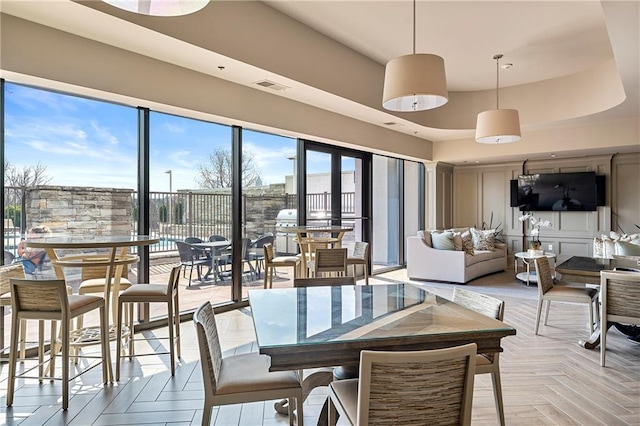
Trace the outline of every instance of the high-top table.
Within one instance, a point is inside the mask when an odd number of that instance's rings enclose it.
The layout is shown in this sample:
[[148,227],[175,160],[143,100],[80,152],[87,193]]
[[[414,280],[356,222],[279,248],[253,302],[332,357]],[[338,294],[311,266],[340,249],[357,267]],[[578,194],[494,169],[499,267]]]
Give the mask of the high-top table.
[[[29,238],[24,242],[27,247],[41,248],[45,250],[51,261],[52,266],[58,279],[65,279],[63,268],[105,267],[107,272],[105,278],[104,298],[105,302],[105,312],[107,323],[114,324],[117,318],[119,287],[123,269],[127,265],[139,262],[138,254],[128,253],[132,247],[141,247],[159,242],[159,238],[141,235],[111,236],[58,235],[54,234]],[[99,333],[92,327],[87,327],[80,330],[76,330],[71,334],[76,346],[99,343],[100,339]],[[115,331],[116,327],[112,326],[110,332],[110,339],[116,339]],[[109,321],[109,306],[112,298],[112,312],[113,322]],[[106,249],[104,253],[96,253],[96,249]],[[109,367],[109,380],[112,380],[112,374]],[[129,333],[128,327],[123,333]]]
[[[248,290],[248,294],[260,353],[270,356],[270,371],[296,370],[308,368],[342,366],[334,370],[334,376],[341,378],[351,377],[357,373],[361,350],[414,350],[437,349],[472,343],[478,344],[478,353],[501,353],[501,338],[516,334],[516,329],[502,322],[463,307],[412,284],[399,283],[367,286],[348,285],[342,286]],[[313,374],[302,382],[304,398],[313,388],[314,379]]]

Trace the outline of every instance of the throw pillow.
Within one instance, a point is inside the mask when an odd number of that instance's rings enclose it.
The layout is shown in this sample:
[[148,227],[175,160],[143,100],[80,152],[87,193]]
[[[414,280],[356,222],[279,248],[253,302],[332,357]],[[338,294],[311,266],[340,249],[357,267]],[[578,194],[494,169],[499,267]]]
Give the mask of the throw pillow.
[[473,241],[473,246],[474,250],[484,250],[493,251],[495,248],[495,230],[478,230],[474,228],[470,228],[471,233]]
[[619,241],[615,241],[615,255],[632,256],[640,256],[640,246],[633,244],[629,242]]
[[432,244],[431,236],[431,232],[427,231],[420,230],[419,232],[418,230],[418,236],[422,239],[423,243],[429,247],[433,247]]
[[453,239],[453,232],[441,232],[433,231],[431,235],[432,244],[434,249],[443,250],[455,250],[455,247]]
[[461,234],[462,240],[462,248],[467,254],[474,255],[474,248],[472,236],[469,230]]

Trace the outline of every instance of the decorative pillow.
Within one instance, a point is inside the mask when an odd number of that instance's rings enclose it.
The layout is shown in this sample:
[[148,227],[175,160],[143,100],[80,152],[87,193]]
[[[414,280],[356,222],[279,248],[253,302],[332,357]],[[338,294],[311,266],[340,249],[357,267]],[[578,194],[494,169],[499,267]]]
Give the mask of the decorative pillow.
[[433,231],[431,235],[432,244],[434,249],[443,250],[455,250],[455,247],[453,239],[453,232],[447,231],[443,232]]
[[595,237],[593,243],[593,256],[597,258],[604,258],[604,244],[602,239],[597,237]]
[[429,247],[432,247],[432,243],[431,234],[429,231],[425,231],[421,230],[419,231],[418,232],[418,236],[422,239],[423,243]]
[[462,240],[462,248],[467,254],[474,255],[474,248],[473,239],[471,234],[470,231],[467,231],[461,234]]
[[470,232],[472,237],[474,250],[483,250],[494,251],[495,247],[495,230],[479,230],[474,228],[470,228]]
[[453,237],[454,246],[456,251],[464,251],[470,255],[474,255],[473,246],[473,242],[471,234],[468,230],[465,232],[454,232]]
[[633,244],[629,242],[621,241],[615,241],[615,255],[632,256],[640,256],[640,246]]

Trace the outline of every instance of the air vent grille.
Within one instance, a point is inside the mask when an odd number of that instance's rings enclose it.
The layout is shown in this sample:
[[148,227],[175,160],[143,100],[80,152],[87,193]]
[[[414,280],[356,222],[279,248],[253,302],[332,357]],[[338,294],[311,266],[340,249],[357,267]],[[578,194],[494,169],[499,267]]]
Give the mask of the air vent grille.
[[281,91],[283,90],[290,89],[290,87],[280,84],[274,82],[269,80],[264,80],[254,83],[257,85],[277,91]]

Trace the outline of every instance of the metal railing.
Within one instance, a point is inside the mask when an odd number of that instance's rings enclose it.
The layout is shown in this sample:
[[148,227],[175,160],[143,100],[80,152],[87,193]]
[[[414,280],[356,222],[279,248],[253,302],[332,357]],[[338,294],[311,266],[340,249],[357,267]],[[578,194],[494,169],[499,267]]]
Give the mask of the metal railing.
[[[198,237],[206,240],[212,235],[221,235],[230,239],[233,222],[230,193],[215,193],[200,191],[185,191],[183,192],[151,192],[150,197],[150,233],[160,239],[159,243],[150,247],[151,252],[176,251],[175,241],[182,241],[188,237]],[[276,216],[281,209],[296,208],[297,194],[268,194],[250,195],[244,194],[243,199],[243,215],[241,219],[244,234],[252,239],[269,232],[275,233]],[[14,187],[5,187],[4,192],[5,201],[4,222],[4,249],[15,254],[18,243],[26,233],[27,224],[26,193],[23,189]],[[330,196],[326,192],[316,194],[307,194],[307,204],[309,211],[331,212]],[[354,214],[355,193],[342,193],[343,214]],[[131,232],[137,232],[137,192],[132,192],[131,200],[131,211]],[[97,215],[96,220],[105,221],[106,217]]]

